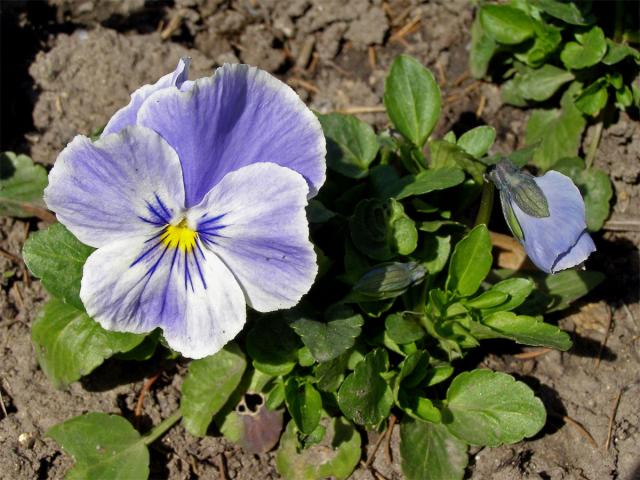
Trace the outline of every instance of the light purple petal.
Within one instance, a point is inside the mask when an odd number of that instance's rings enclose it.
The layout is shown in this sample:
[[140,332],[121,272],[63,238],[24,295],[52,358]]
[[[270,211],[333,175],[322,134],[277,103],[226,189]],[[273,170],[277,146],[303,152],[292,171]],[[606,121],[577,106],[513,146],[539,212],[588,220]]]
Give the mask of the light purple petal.
[[117,132],[128,126],[136,124],[136,119],[138,111],[144,102],[149,96],[157,91],[168,88],[173,87],[180,89],[183,83],[188,80],[189,69],[191,58],[184,57],[179,60],[176,70],[160,78],[156,83],[144,85],[131,94],[131,99],[128,105],[117,111],[108,122],[103,131],[102,136]]
[[151,96],[138,113],[138,123],[159,132],[176,150],[182,163],[185,184],[187,208],[196,205],[228,173],[258,162],[270,162],[290,168],[304,176],[309,185],[309,197],[315,195],[325,179],[325,140],[318,120],[291,88],[264,71],[245,65],[225,65],[216,71],[215,76],[196,80],[190,91],[182,92],[176,89],[164,89]]
[[547,273],[554,273],[563,269],[569,268],[583,262],[596,248],[586,230],[585,211],[584,201],[579,191],[570,178],[556,171],[550,171],[535,180],[546,196],[550,213],[548,217],[538,218],[525,214],[514,201],[510,202],[524,234],[523,244],[528,255],[536,266]]
[[162,328],[166,340],[171,348],[190,358],[201,358],[216,353],[242,329],[246,318],[246,308],[243,293],[234,277],[216,255],[209,251],[197,249],[187,253],[178,248],[167,248],[158,237],[138,237],[117,241],[96,250],[88,259],[84,267],[80,295],[88,314],[108,330],[139,333],[149,332],[158,327]]
[[94,142],[83,136],[78,136],[62,151],[49,175],[49,184],[44,193],[44,198],[49,208],[55,212],[58,220],[85,244],[95,247],[100,247],[112,241],[148,233],[153,229],[168,223],[184,209],[184,190],[180,163],[176,153],[158,134],[144,127],[134,126],[126,128],[119,133],[108,135]]
[[305,212],[308,186],[302,176],[292,170],[269,163],[257,163],[228,174],[216,185],[200,204],[189,211],[188,216],[190,222],[198,225],[198,234],[203,243],[220,257],[236,277],[246,296],[248,304],[258,311],[271,311],[295,306],[311,286],[317,273],[316,255],[309,239],[309,230]]

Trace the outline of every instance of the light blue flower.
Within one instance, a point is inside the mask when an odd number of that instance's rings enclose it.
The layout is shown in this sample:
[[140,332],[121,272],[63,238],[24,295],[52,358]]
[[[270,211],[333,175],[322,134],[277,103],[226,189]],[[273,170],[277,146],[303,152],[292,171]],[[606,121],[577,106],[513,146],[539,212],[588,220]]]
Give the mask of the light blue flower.
[[244,65],[224,65],[211,77],[188,82],[188,61],[181,60],[175,72],[133,93],[131,103],[113,116],[101,138],[94,142],[78,135],[60,154],[50,175],[44,199],[63,224],[85,244],[98,248],[85,263],[80,295],[88,314],[109,330],[143,333],[160,327],[169,345],[186,356],[198,359],[216,352],[242,329],[246,318],[246,304],[261,312],[293,307],[310,288],[318,270],[305,212],[308,199],[316,193],[325,180],[325,140],[318,120],[289,87],[263,71]]
[[502,160],[489,175],[499,190],[504,216],[512,232],[522,243],[529,257],[536,266],[547,273],[554,273],[583,263],[596,248],[586,228],[584,201],[579,191],[570,178],[556,171],[549,171],[541,177],[534,177],[526,172],[520,170],[507,160]]

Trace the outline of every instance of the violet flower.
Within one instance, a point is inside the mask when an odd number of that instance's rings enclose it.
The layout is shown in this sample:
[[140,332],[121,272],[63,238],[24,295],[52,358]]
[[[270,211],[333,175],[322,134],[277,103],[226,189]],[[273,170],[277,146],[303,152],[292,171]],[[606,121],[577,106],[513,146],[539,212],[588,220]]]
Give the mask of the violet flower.
[[242,329],[246,318],[246,304],[261,312],[293,307],[310,288],[317,273],[316,256],[311,241],[305,211],[308,199],[317,193],[325,178],[325,140],[318,120],[289,87],[265,72],[246,65],[224,65],[211,77],[188,81],[188,60],[181,60],[175,72],[133,93],[131,102],[113,116],[101,138],[94,143],[84,136],[78,136],[61,152],[50,174],[44,200],[61,222],[84,243],[97,248],[84,265],[80,295],[88,314],[109,330],[142,333],[161,328],[169,345],[186,356],[198,359],[216,352]]
[[489,176],[499,190],[504,216],[513,234],[523,245],[529,257],[536,266],[547,273],[554,273],[583,263],[596,248],[586,228],[584,201],[579,191],[570,178],[556,171],[549,171],[541,177],[534,177],[528,173],[520,170],[507,160],[499,162]]

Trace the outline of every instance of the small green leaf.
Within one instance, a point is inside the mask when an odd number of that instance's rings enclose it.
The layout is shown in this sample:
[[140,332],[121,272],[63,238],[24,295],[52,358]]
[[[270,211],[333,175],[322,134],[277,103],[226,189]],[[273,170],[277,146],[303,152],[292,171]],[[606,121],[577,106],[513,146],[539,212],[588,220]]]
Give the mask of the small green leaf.
[[415,175],[411,175],[403,177],[389,186],[385,193],[388,197],[393,197],[398,200],[413,196],[426,194],[435,191],[448,189],[463,182],[465,177],[463,172],[460,168],[454,167],[445,167],[442,168],[426,170]]
[[526,384],[517,381],[508,374],[481,369],[460,373],[452,382],[447,392],[447,416],[443,411],[443,422],[452,434],[471,445],[486,446],[496,446],[515,443],[534,435],[544,426],[546,419],[546,412],[543,404]]
[[534,35],[533,21],[523,11],[513,7],[505,5],[484,5],[480,10],[479,15],[481,24],[487,35],[499,43],[507,45],[513,45],[521,43]]
[[482,184],[483,180],[483,175],[486,168],[484,164],[478,161],[459,146],[443,140],[433,140],[429,142],[429,149],[431,156],[430,168],[438,170],[448,167],[457,167],[461,168],[471,175],[477,183]]
[[390,388],[380,375],[388,370],[389,364],[387,352],[382,348],[375,348],[361,362],[357,364],[354,371],[344,381],[338,392],[338,405],[347,418],[360,425],[373,426],[377,425],[387,417],[393,404],[393,395]]
[[397,312],[386,317],[385,324],[386,334],[395,342],[400,345],[415,342],[420,340],[424,337],[426,333],[424,329],[420,324],[416,316],[408,312]]
[[469,57],[469,68],[473,77],[477,79],[483,78],[487,73],[491,59],[498,50],[498,47],[495,41],[485,33],[482,27],[479,16],[476,16],[471,29],[471,47]]
[[43,192],[48,182],[46,169],[39,165],[35,165],[30,157],[21,154],[17,155],[12,152],[1,152],[0,157],[0,216],[28,217],[33,216],[33,208],[46,208],[43,201]]
[[607,82],[603,79],[598,79],[582,91],[575,100],[575,104],[578,109],[586,115],[597,116],[607,103],[609,96],[607,90]]
[[421,480],[430,479],[455,480],[462,479],[468,462],[467,445],[462,441],[453,436],[444,425],[421,421],[408,417],[404,417],[400,425],[400,448],[402,472],[407,480]]
[[462,297],[473,295],[478,289],[481,283],[489,272],[492,263],[491,242],[488,230],[483,223],[477,226],[457,244],[452,255],[449,270],[447,281],[447,291],[456,292]]
[[322,411],[322,400],[318,391],[308,382],[302,381],[295,377],[290,377],[285,386],[285,401],[289,412],[299,430],[303,433],[309,435],[315,430],[319,423]]
[[580,146],[581,138],[586,122],[582,114],[571,101],[566,98],[561,109],[545,110],[534,110],[529,118],[526,129],[526,143],[531,144],[540,141],[540,146],[534,153],[532,163],[544,171],[548,170],[561,158],[575,156]]
[[579,298],[585,295],[597,286],[605,279],[605,275],[600,272],[592,271],[567,270],[554,274],[546,275],[543,282],[542,289],[551,297],[552,301],[547,307],[546,313],[561,310],[568,307],[572,303]]
[[334,318],[326,323],[305,318],[301,318],[292,323],[291,326],[311,352],[315,360],[319,362],[326,362],[337,357],[352,347],[361,332],[361,328],[364,322],[363,317],[344,305],[339,311],[335,311]]
[[319,363],[316,367],[314,371],[315,378],[317,379],[317,387],[324,392],[336,392],[344,379],[345,375],[344,374],[347,369],[349,358],[352,352],[348,351],[335,358],[327,362]]
[[581,69],[595,65],[602,60],[607,50],[607,42],[606,44],[604,33],[600,27],[594,26],[587,32],[583,34],[576,34],[575,36],[577,41],[567,42],[560,54],[561,59],[566,68],[576,70]]
[[430,274],[433,275],[443,270],[447,263],[451,249],[451,235],[425,235],[422,248],[417,251],[416,255]]
[[574,2],[566,2],[555,0],[528,0],[529,4],[541,10],[549,15],[572,25],[583,26],[591,23],[581,12]]
[[50,293],[61,300],[74,306],[79,309],[84,309],[84,305],[80,299],[79,295],[84,263],[94,249],[80,242],[60,223],[51,225],[47,230],[33,233],[25,243],[23,250],[23,257],[26,265],[35,276],[41,278],[43,284]]
[[116,353],[130,351],[144,340],[145,335],[107,331],[81,311],[56,299],[50,299],[32,326],[32,339],[40,367],[56,388],[61,388],[89,373]]
[[280,440],[280,445],[276,453],[276,464],[278,472],[284,480],[317,480],[331,478],[338,480],[346,480],[356,467],[361,456],[361,440],[360,435],[353,425],[342,417],[324,417],[320,423],[325,429],[323,438],[318,442],[302,450],[299,445],[298,434],[293,421],[289,422]]
[[522,315],[517,315],[511,312],[496,312],[483,319],[482,323],[494,330],[504,337],[515,341],[520,344],[553,348],[563,351],[567,350],[572,347],[572,342],[568,334],[557,327],[538,320],[534,317]]
[[379,148],[377,138],[371,126],[353,116],[332,113],[325,115],[318,115],[321,124],[327,141],[327,166],[335,171],[351,178],[361,178],[367,175],[369,166],[375,158]]
[[531,293],[535,287],[534,282],[526,278],[511,278],[499,282],[491,287],[490,291],[495,291],[504,293],[508,295],[508,300],[494,307],[484,307],[482,311],[484,315],[498,311],[509,311],[521,305]]
[[485,155],[494,143],[496,136],[496,132],[494,128],[489,126],[483,125],[474,128],[466,132],[458,139],[457,144],[460,147],[467,153],[475,158],[479,158]]
[[242,352],[235,343],[231,343],[215,354],[204,358],[192,361],[189,365],[188,373],[183,382],[180,406],[183,416],[183,424],[188,432],[196,436],[204,436],[214,416],[225,404],[241,381],[246,365],[246,361]]
[[391,122],[400,133],[418,147],[422,147],[435,126],[440,114],[441,95],[440,90],[431,72],[415,59],[406,55],[401,55],[395,58],[385,83],[384,94],[384,103]]
[[395,262],[381,264],[376,266],[364,274],[354,285],[352,297],[354,301],[375,301],[394,298],[399,296],[406,292],[409,287],[422,281],[426,272],[423,266],[414,262],[405,263]]
[[534,101],[543,101],[552,97],[558,90],[561,86],[574,79],[574,75],[572,73],[549,64],[545,64],[541,68],[535,69],[528,69],[522,74],[517,86],[520,91],[523,98]]
[[610,209],[610,202],[613,195],[613,191],[610,178],[604,171],[592,168],[587,170],[582,159],[573,157],[562,159],[553,166],[553,169],[558,171],[570,177],[579,189],[585,201],[586,216],[587,228],[593,232],[600,230],[609,215]]
[[49,429],[46,434],[60,444],[64,450],[73,456],[75,464],[66,474],[65,479],[70,480],[79,480],[83,479],[106,480],[146,479],[149,474],[149,452],[140,435],[127,420],[119,416],[92,412],[68,420]]
[[300,339],[283,318],[276,315],[262,317],[247,335],[246,344],[247,352],[253,360],[253,364],[256,369],[269,375],[276,376],[285,375],[293,370],[298,361],[298,350],[300,346]]
[[637,50],[625,44],[616,43],[609,39],[607,39],[607,52],[605,56],[601,61],[606,65],[613,65],[621,61],[630,56],[638,60],[640,59],[640,52]]

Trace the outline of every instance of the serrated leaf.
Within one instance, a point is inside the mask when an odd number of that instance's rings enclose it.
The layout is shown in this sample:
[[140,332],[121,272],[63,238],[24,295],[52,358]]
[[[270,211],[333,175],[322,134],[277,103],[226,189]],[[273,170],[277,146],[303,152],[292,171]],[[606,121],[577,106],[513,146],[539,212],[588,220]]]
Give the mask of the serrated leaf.
[[319,362],[326,362],[337,357],[354,345],[356,338],[360,335],[362,326],[364,322],[362,316],[349,309],[347,311],[342,311],[336,319],[326,322],[317,321],[306,318],[301,318],[290,324],[294,330],[301,338],[303,342],[309,349],[315,360]]
[[321,424],[325,429],[323,437],[319,442],[304,449],[300,449],[294,421],[289,422],[285,431],[282,436],[276,456],[276,464],[278,472],[284,480],[317,480],[331,478],[338,480],[345,480],[352,473],[361,457],[361,436],[351,423],[341,417],[326,418],[322,419]]
[[318,391],[309,383],[294,377],[290,377],[285,385],[285,400],[287,408],[297,427],[303,433],[309,435],[316,429],[320,421],[322,410],[322,400]]
[[384,94],[384,102],[389,118],[397,130],[406,138],[418,147],[422,147],[438,121],[440,113],[441,97],[440,90],[431,72],[415,59],[406,55],[400,55],[394,60],[385,83]]
[[526,143],[530,144],[540,142],[540,146],[534,151],[532,163],[544,171],[548,170],[561,158],[575,156],[580,146],[581,138],[586,122],[582,114],[572,102],[565,101],[562,109],[544,110],[534,110],[527,123],[526,132]]
[[94,249],[82,243],[71,234],[63,225],[58,223],[52,225],[46,230],[32,234],[25,243],[23,250],[23,256],[25,263],[34,276],[39,277],[47,290],[61,300],[83,310],[84,306],[81,301],[79,295],[84,263]]
[[282,317],[274,315],[275,316],[263,316],[247,334],[246,345],[248,355],[252,358],[254,367],[261,372],[274,376],[286,375],[294,368],[297,362],[300,345],[300,339],[292,329]]
[[463,478],[468,459],[467,452],[467,444],[452,435],[444,425],[417,420],[410,417],[403,417],[400,426],[400,448],[402,472],[407,480],[419,480],[430,479],[455,480]]
[[196,436],[204,436],[214,416],[225,404],[239,384],[246,367],[246,361],[243,353],[235,343],[231,343],[215,354],[198,360],[194,360],[189,364],[189,368],[181,389],[182,393],[180,403],[180,408],[183,415],[182,422],[188,432]]
[[46,434],[62,446],[64,450],[73,456],[75,464],[66,474],[65,479],[70,480],[90,479],[95,480],[113,480],[146,479],[149,474],[149,452],[140,435],[127,420],[119,416],[92,412],[68,420],[49,429]]
[[128,352],[144,341],[145,335],[107,331],[83,312],[56,299],[50,299],[32,326],[32,339],[40,367],[56,388],[61,388],[91,372],[108,358],[119,352]]
[[457,145],[463,149],[467,153],[477,159],[485,155],[494,143],[496,136],[496,132],[494,128],[489,126],[483,125],[474,128],[464,133],[457,141]]
[[604,56],[607,50],[607,42],[606,44],[604,33],[600,27],[594,26],[587,32],[583,34],[575,34],[577,41],[567,42],[560,54],[561,59],[566,68],[576,70],[586,68],[597,64]]
[[48,182],[46,169],[39,165],[35,165],[30,157],[21,154],[17,155],[12,152],[1,152],[0,157],[0,216],[28,217],[33,216],[33,208],[46,208],[43,201],[43,192]]
[[560,329],[556,326],[542,322],[531,316],[520,315],[510,312],[496,312],[484,318],[481,322],[486,326],[497,332],[502,336],[513,340],[520,344],[553,348],[558,350],[565,351],[572,347],[572,341],[568,334]]
[[513,45],[521,43],[534,35],[533,21],[523,11],[513,7],[505,5],[484,5],[480,10],[479,15],[480,21],[485,33],[497,42],[507,45]]
[[479,288],[481,283],[489,272],[492,263],[491,242],[488,230],[483,223],[477,226],[457,244],[452,255],[449,270],[447,281],[447,290],[458,293],[462,297],[473,295]]
[[355,370],[344,381],[338,392],[338,405],[345,416],[357,424],[371,426],[377,425],[387,417],[393,404],[393,397],[391,389],[381,375],[388,370],[389,366],[387,351],[381,348],[376,348],[366,355],[364,359],[356,365]]
[[452,434],[471,445],[486,446],[496,446],[515,443],[534,435],[545,425],[546,413],[544,406],[527,385],[516,380],[508,374],[482,369],[478,369],[458,375],[452,382],[447,392],[447,416],[443,411],[443,422]]
[[318,115],[321,124],[327,141],[327,166],[337,172],[351,178],[361,178],[367,175],[369,166],[375,158],[379,148],[377,138],[371,126],[353,116],[332,113],[324,115]]

